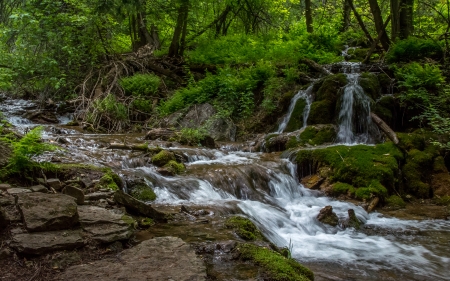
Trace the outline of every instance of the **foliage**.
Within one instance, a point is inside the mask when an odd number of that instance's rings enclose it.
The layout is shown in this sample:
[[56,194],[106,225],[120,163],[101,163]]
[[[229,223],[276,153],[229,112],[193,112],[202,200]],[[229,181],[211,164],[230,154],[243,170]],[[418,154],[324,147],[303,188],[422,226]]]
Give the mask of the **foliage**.
[[388,194],[388,192],[386,188],[377,180],[372,180],[369,185],[370,186],[364,187],[360,187],[356,189],[355,193],[355,197],[359,199],[368,200],[372,198],[372,197],[376,197],[385,198]]
[[396,195],[389,196],[386,200],[387,205],[393,207],[400,208],[404,208],[406,205],[402,198]]
[[122,186],[122,182],[119,176],[111,171],[112,170],[108,170],[100,179],[99,184],[101,187],[116,191]]
[[206,129],[202,128],[183,128],[179,133],[178,138],[180,143],[188,145],[196,146],[200,146],[202,141],[204,140],[207,135]]
[[335,182],[337,183],[333,184],[333,193],[337,195],[343,194],[346,195],[352,195],[355,193],[355,189],[352,185],[340,182]]
[[143,201],[153,201],[156,199],[156,195],[152,189],[146,185],[144,184],[139,184],[141,185],[134,186],[131,192],[131,195],[137,199]]
[[409,37],[408,39],[397,41],[391,48],[386,56],[387,61],[390,63],[408,62],[420,60],[426,58],[430,58],[436,60],[440,60],[443,56],[443,48],[435,41],[431,39],[422,39],[413,37]]
[[237,235],[243,239],[249,241],[260,240],[264,239],[264,238],[261,233],[253,223],[252,221],[246,218],[238,216],[234,216],[227,219],[224,225],[228,228],[234,229]]
[[121,87],[122,87],[127,95],[131,95],[137,97],[145,96],[145,97],[149,96],[153,96],[157,91],[160,85],[161,81],[159,77],[152,74],[136,74],[129,77],[122,78],[120,82]]
[[314,276],[313,272],[293,259],[287,258],[276,252],[269,249],[250,244],[240,244],[237,249],[240,254],[239,258],[245,261],[250,261],[262,267],[265,274],[267,274],[268,280],[281,281],[314,281]]
[[128,119],[128,114],[127,109],[124,104],[121,103],[117,101],[114,95],[110,94],[103,98],[105,99],[95,101],[94,104],[94,110],[95,110],[100,114],[105,115],[111,118],[111,119],[124,121]]

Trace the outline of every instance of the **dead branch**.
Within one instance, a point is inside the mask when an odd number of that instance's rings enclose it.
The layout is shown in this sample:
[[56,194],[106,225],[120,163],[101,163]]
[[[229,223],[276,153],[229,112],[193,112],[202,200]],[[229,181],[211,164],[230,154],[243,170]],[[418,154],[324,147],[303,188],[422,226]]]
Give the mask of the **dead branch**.
[[375,114],[376,113],[371,112],[371,117],[374,122],[387,136],[395,145],[398,145],[399,141],[397,136],[395,132],[379,117]]

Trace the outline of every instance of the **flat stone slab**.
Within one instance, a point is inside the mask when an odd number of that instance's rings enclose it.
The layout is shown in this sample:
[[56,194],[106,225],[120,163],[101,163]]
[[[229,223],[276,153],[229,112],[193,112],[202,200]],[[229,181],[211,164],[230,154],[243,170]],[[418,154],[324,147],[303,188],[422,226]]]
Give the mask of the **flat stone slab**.
[[166,220],[166,214],[155,209],[152,206],[145,203],[141,201],[136,199],[120,190],[115,192],[114,196],[114,200],[118,203],[125,206],[125,207],[133,212],[136,212],[150,218],[157,220]]
[[78,223],[78,218],[77,205],[74,198],[67,195],[59,194],[48,194],[36,192],[37,193],[21,194],[18,195],[18,206],[24,222],[26,229],[31,232],[46,231],[68,229]]
[[101,199],[105,199],[110,198],[113,194],[114,196],[114,192],[109,191],[107,192],[96,192],[88,194],[85,195],[84,199],[90,201],[96,201]]
[[92,240],[102,243],[108,243],[120,240],[125,240],[130,238],[134,231],[133,228],[134,220],[130,217],[120,214],[114,213],[113,211],[103,208],[95,206],[84,205],[78,207],[79,219],[83,229],[91,235]]
[[48,189],[45,186],[41,185],[38,185],[30,187],[30,190],[33,192],[35,192],[48,193]]
[[26,254],[40,255],[54,251],[66,250],[70,250],[84,246],[84,242],[81,236],[81,231],[62,230],[64,231],[43,232],[35,233],[25,233],[13,234],[12,238],[11,247],[21,253]]
[[25,193],[29,193],[33,192],[29,189],[25,188],[9,188],[8,190],[7,188],[7,193],[11,195],[16,195]]
[[0,190],[6,190],[11,188],[11,185],[7,184],[0,184]]
[[202,260],[198,257],[190,246],[179,238],[173,237],[158,237],[141,243],[130,249],[124,250],[120,255],[120,262],[117,258],[96,261],[86,264],[73,266],[67,269],[57,280],[85,281],[86,280],[106,281],[117,280],[125,280],[148,281],[146,280],[161,281],[175,280],[178,281],[204,281],[206,278],[206,268]]

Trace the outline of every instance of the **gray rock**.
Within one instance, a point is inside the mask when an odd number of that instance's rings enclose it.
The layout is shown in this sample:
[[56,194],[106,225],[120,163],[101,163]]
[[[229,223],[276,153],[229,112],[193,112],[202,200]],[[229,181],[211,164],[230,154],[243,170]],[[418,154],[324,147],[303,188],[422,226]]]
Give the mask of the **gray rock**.
[[156,128],[158,129],[153,129],[146,133],[145,139],[150,140],[154,140],[159,139],[165,141],[166,141],[176,136],[176,132],[173,130],[162,128]]
[[7,190],[7,194],[8,193],[11,195],[16,195],[25,193],[29,193],[33,192],[29,189],[25,188],[11,188]]
[[14,205],[15,203],[15,197],[11,195],[7,194],[6,195],[0,196],[0,206],[7,206]]
[[64,194],[68,195],[76,199],[77,204],[80,205],[84,204],[85,196],[83,190],[72,185],[69,185],[64,188],[63,193]]
[[2,229],[7,226],[8,222],[7,216],[5,211],[0,206],[0,229]]
[[81,231],[63,230],[61,231],[31,233],[13,234],[12,237],[11,247],[20,253],[26,254],[41,255],[50,252],[55,251],[66,250],[70,250],[84,246],[84,242],[81,236]]
[[0,260],[3,260],[8,258],[14,253],[8,248],[4,248],[0,250]]
[[214,108],[211,104],[206,103],[204,104],[194,105],[190,107],[189,111],[187,113],[182,119],[180,122],[180,126],[184,128],[197,128],[204,124],[209,119],[216,114],[216,110]]
[[89,233],[92,240],[102,243],[108,243],[120,240],[125,240],[130,238],[134,231],[133,230],[134,221],[131,217],[122,215],[100,207],[92,206],[79,206],[78,210],[80,222],[84,230]]
[[47,179],[46,184],[48,187],[52,188],[57,191],[59,191],[63,188],[62,187],[61,183],[59,179]]
[[325,224],[328,224],[332,226],[337,226],[339,222],[339,220],[337,216],[333,211],[333,210],[332,206],[325,206],[325,207],[321,209],[319,215],[318,213],[317,219],[321,222]]
[[114,200],[118,203],[124,206],[132,212],[136,212],[144,216],[157,220],[166,220],[166,214],[155,209],[150,205],[146,204],[141,201],[136,199],[120,190],[114,194]]
[[237,128],[236,126],[231,120],[222,118],[213,118],[212,122],[207,127],[208,134],[215,140],[218,141],[235,141],[236,139],[236,132]]
[[109,191],[107,192],[96,192],[88,194],[87,194],[84,196],[85,200],[92,201],[96,201],[101,199],[105,199],[110,198],[113,194],[114,196],[114,192]]
[[69,268],[60,276],[59,280],[69,280],[73,281],[90,280],[104,281],[117,280],[131,280],[142,281],[146,280],[161,281],[173,280],[182,281],[202,281],[206,279],[206,268],[201,259],[196,255],[189,245],[179,238],[173,237],[160,237],[145,241],[130,249],[124,250],[120,256],[121,263],[117,263],[117,259],[115,258],[100,260],[86,264],[73,266]]
[[0,190],[6,190],[11,188],[11,185],[7,184],[0,184]]
[[78,264],[80,263],[82,259],[81,259],[80,255],[76,252],[63,252],[52,259],[51,262],[52,269],[62,269],[66,268],[71,265]]
[[48,189],[45,186],[41,185],[36,185],[31,187],[30,186],[30,190],[33,192],[35,192],[48,193]]
[[27,230],[33,232],[66,229],[71,227],[78,223],[77,205],[73,197],[61,194],[28,193],[30,194],[18,194],[18,204],[19,210],[23,218],[24,223]]

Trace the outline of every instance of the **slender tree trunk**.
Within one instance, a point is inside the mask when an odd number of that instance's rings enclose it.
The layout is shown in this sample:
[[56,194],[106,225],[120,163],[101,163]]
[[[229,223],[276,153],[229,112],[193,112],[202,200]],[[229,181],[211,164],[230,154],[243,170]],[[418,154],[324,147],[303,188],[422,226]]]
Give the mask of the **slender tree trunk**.
[[343,3],[343,24],[341,30],[343,32],[344,32],[348,30],[350,24],[351,10],[350,4],[348,0],[344,0]]
[[306,24],[308,34],[313,32],[313,22],[312,13],[311,4],[311,0],[305,0],[305,10]]
[[178,14],[177,21],[173,36],[168,55],[172,57],[180,55],[183,33],[185,38],[186,32],[185,27],[187,23],[187,19],[189,0],[183,0],[178,10]]
[[380,41],[383,47],[386,51],[389,49],[390,41],[388,36],[384,29],[382,15],[381,16],[381,11],[379,7],[378,2],[377,0],[369,0],[369,3],[372,14],[374,18],[375,27],[376,27],[377,34],[382,34]]
[[394,41],[399,37],[400,31],[400,13],[399,0],[390,0],[391,21],[391,40]]
[[370,34],[366,28],[364,23],[361,17],[357,11],[353,3],[353,0],[348,0],[351,8],[352,9],[355,16],[361,28],[370,42],[372,43],[373,41],[373,39]]
[[413,12],[414,0],[401,0],[400,7],[400,22],[399,35],[401,39],[405,39],[409,37],[413,32]]

